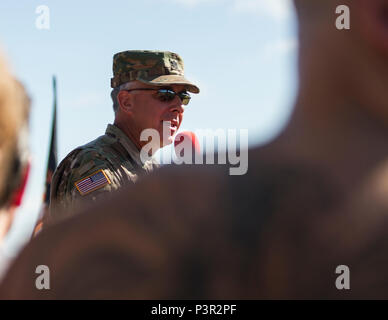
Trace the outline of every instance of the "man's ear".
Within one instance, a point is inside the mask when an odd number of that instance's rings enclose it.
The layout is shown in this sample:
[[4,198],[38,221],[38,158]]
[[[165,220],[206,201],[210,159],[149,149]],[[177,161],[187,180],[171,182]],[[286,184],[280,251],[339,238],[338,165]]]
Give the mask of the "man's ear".
[[130,94],[126,91],[124,90],[122,90],[118,93],[117,98],[118,102],[121,110],[127,113],[132,111],[132,98]]
[[[382,54],[386,55],[388,58],[388,0],[357,0],[353,3],[357,19],[357,25],[356,27],[360,29],[362,35],[365,39],[368,42]],[[352,17],[352,8],[350,13]]]
[[11,203],[11,206],[15,207],[19,207],[21,205],[23,196],[24,195],[30,170],[30,161],[28,161],[28,163],[24,169],[22,179],[19,188],[14,192]]

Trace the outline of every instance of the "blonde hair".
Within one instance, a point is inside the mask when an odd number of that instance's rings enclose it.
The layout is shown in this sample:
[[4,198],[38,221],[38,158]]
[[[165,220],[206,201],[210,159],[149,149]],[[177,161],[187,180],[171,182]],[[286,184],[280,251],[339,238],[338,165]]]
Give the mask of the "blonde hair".
[[21,132],[25,131],[28,122],[29,108],[29,100],[22,85],[11,75],[8,69],[4,58],[0,53],[0,208],[4,206],[9,200],[9,190],[11,185],[15,185],[15,181],[18,177],[18,172],[9,172],[14,170],[14,166],[15,159],[18,159],[18,149]]

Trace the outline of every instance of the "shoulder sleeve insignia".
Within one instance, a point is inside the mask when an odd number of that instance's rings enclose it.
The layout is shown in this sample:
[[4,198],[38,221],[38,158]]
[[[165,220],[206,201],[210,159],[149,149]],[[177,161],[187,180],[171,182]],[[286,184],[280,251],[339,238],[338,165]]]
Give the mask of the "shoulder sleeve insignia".
[[101,169],[96,172],[78,181],[74,184],[77,189],[80,193],[83,196],[91,192],[101,188],[108,184],[112,184],[102,169]]

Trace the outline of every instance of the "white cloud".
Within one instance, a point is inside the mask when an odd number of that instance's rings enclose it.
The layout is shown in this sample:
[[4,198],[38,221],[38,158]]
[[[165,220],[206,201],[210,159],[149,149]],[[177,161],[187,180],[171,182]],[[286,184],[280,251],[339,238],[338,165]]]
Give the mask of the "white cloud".
[[174,2],[188,7],[192,7],[196,6],[200,4],[209,3],[214,2],[219,0],[169,0],[170,2]]
[[179,4],[188,7],[192,8],[199,5],[213,3],[217,3],[224,6],[233,12],[254,14],[259,15],[265,15],[280,20],[288,19],[292,15],[293,9],[292,0],[164,0],[166,1]]
[[65,104],[69,106],[69,107],[74,108],[83,108],[94,107],[97,105],[99,105],[107,99],[107,96],[110,100],[109,96],[104,93],[91,91],[87,91],[89,92],[84,92],[80,95],[68,103]]
[[298,42],[296,38],[285,38],[287,39],[282,39],[266,44],[264,48],[264,55],[268,57],[281,54],[288,54],[296,50],[297,48]]
[[265,15],[269,16],[278,20],[283,20],[289,18],[293,12],[293,8],[291,0],[233,0],[232,10],[238,12],[255,14],[260,15]]

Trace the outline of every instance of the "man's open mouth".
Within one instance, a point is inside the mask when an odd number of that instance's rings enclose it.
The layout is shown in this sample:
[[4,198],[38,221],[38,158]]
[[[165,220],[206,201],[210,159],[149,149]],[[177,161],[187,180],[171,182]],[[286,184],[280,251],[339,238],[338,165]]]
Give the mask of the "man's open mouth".
[[163,123],[167,123],[165,124],[169,123],[169,126],[168,126],[170,130],[177,131],[178,129],[179,123],[178,121],[174,119],[174,120],[163,121]]

